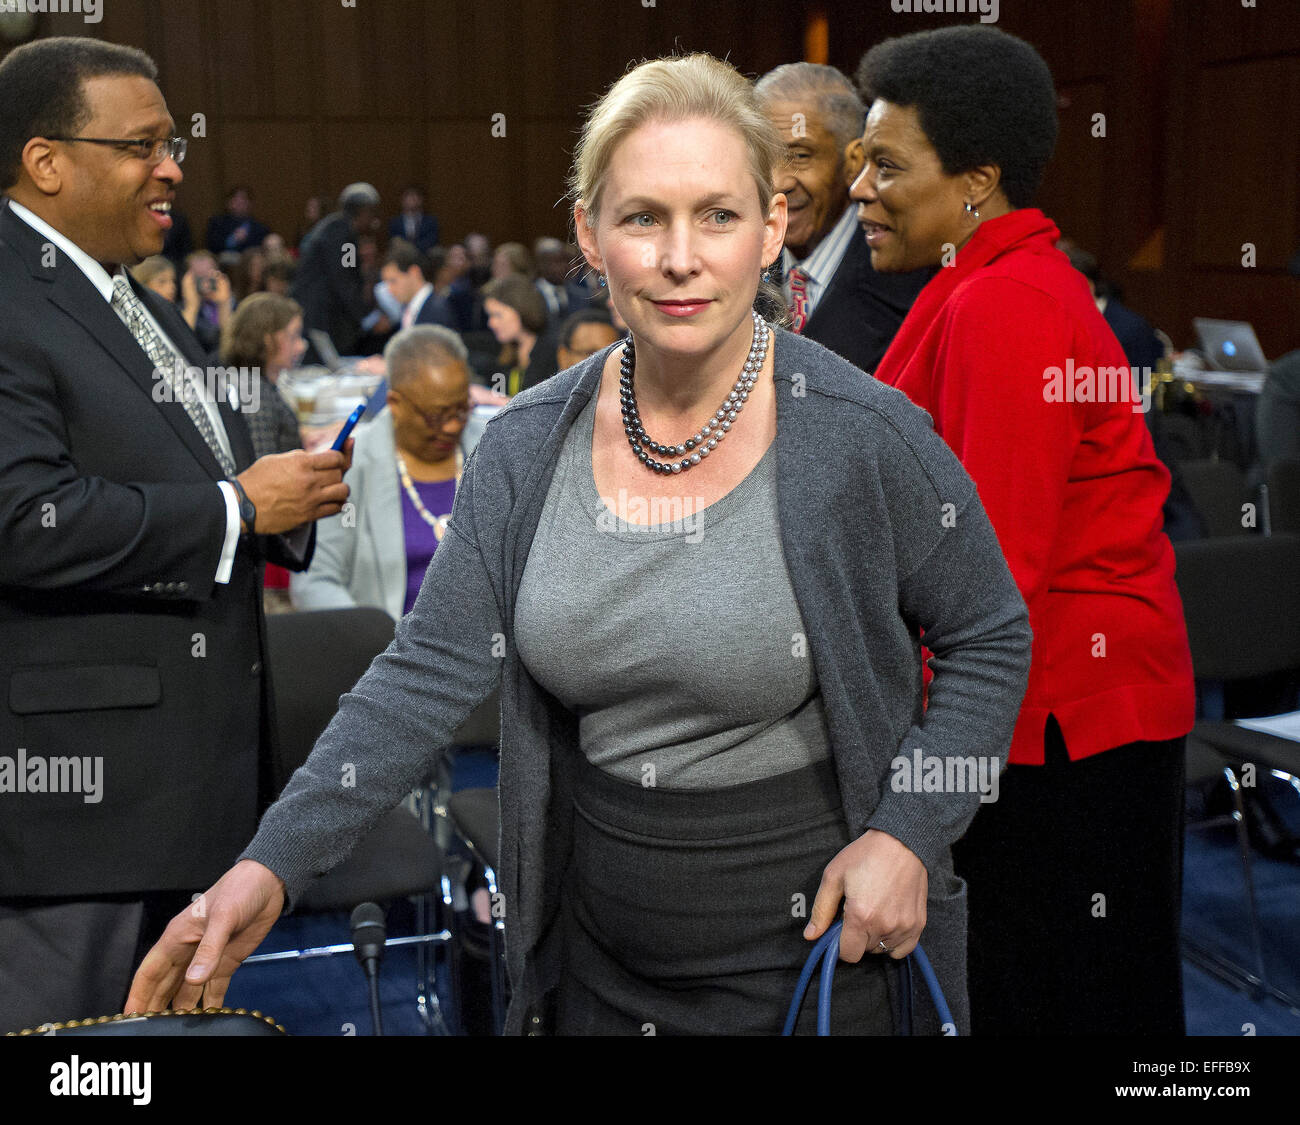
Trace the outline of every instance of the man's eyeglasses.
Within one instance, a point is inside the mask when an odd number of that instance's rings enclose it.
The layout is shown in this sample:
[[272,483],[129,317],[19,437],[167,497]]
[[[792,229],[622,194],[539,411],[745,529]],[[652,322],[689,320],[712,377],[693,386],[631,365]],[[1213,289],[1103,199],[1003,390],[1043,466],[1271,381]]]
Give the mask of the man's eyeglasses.
[[140,158],[145,160],[152,166],[156,166],[170,158],[178,164],[183,162],[187,149],[187,139],[180,137],[155,140],[149,139],[137,140],[58,136],[49,136],[44,139],[72,143],[87,143],[115,147],[131,151]]

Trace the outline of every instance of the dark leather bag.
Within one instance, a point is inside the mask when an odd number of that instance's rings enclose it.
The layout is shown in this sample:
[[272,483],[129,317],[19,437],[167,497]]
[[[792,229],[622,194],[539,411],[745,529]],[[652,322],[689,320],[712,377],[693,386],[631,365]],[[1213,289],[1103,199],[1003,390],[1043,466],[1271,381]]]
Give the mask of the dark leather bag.
[[259,1012],[242,1009],[211,1008],[203,1010],[153,1012],[140,1015],[116,1015],[51,1024],[10,1034],[20,1036],[107,1036],[130,1037],[185,1036],[217,1037],[282,1036],[287,1034],[284,1028]]

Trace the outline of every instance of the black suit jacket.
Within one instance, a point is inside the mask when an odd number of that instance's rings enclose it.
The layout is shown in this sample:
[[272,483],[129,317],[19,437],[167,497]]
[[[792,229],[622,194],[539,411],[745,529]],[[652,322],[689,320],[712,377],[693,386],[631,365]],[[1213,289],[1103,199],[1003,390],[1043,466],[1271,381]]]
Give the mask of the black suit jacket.
[[1157,337],[1150,323],[1112,297],[1107,303],[1103,316],[1121,345],[1131,366],[1153,369],[1164,354],[1163,345]]
[[[207,228],[205,242],[208,250],[217,255],[230,250],[238,253],[253,247],[260,247],[270,232],[264,224],[251,217],[241,219],[227,213],[210,218]],[[227,244],[233,234],[247,223],[248,232],[246,238],[237,245],[229,246]]]
[[879,273],[872,268],[869,249],[859,231],[855,233],[827,290],[821,296],[802,333],[833,351],[868,373],[874,371],[920,291],[937,270],[930,268],[904,273]]
[[481,301],[478,297],[476,290],[467,277],[462,277],[452,283],[446,298],[454,319],[453,328],[462,333],[486,329],[486,321]]
[[[358,262],[357,235],[345,213],[337,212],[321,220],[306,236],[300,249],[301,257],[292,288],[292,296],[303,308],[304,331],[323,330],[328,334],[341,355],[352,355],[361,337],[361,323],[367,313],[364,291],[364,282]],[[311,358],[317,358],[314,347],[308,353]],[[349,244],[353,248],[349,256],[345,251]]]
[[432,291],[421,307],[414,321],[414,325],[441,325],[455,330],[457,326],[457,319],[454,311],[447,298]]
[[[303,570],[314,548],[314,527],[304,554],[294,555],[282,537],[244,537],[228,585],[214,582],[227,524],[221,468],[179,402],[157,401],[152,362],[84,273],[5,206],[0,212],[0,288],[8,304],[0,349],[0,755],[10,761],[10,783],[23,750],[30,774],[33,759],[97,758],[102,761],[100,800],[89,803],[81,792],[0,792],[0,896],[75,896],[206,887],[231,864],[255,829],[271,746],[272,707],[266,674],[259,578],[265,558]],[[138,285],[135,290],[190,364],[204,366],[204,356],[176,310]],[[245,420],[224,402],[220,408],[238,471],[252,462],[253,452]]]
[[[558,314],[553,313],[547,302],[548,327],[557,328],[569,315],[589,306],[591,294],[589,290],[574,280],[566,279],[563,285],[558,287],[560,294],[560,308]],[[542,292],[540,284],[537,289]]]
[[426,253],[439,243],[439,225],[435,216],[424,213],[419,218],[415,239],[408,238],[406,231],[405,216],[401,214],[391,219],[388,225],[389,239],[399,238],[412,242],[421,253]]

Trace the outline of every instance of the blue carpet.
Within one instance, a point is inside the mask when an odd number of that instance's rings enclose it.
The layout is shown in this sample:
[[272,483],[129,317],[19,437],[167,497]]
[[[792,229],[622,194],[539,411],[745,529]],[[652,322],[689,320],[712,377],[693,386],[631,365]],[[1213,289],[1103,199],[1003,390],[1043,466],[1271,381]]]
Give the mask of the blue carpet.
[[[370,1035],[372,1031],[368,989],[363,972],[350,951],[331,956],[242,967],[234,977],[226,999],[227,1006],[255,1009],[273,1017],[292,1035]],[[417,1010],[417,954],[414,947],[388,948],[380,968],[380,996],[385,1035],[421,1035],[427,1033]],[[349,912],[287,916],[278,922],[257,952],[261,953],[321,947],[351,942]],[[489,986],[485,962],[462,954],[462,1030],[471,1034],[486,1034],[490,1031]],[[497,760],[494,750],[474,751],[461,748],[452,759],[451,790],[495,787],[497,780]],[[414,909],[408,901],[386,905],[389,938],[416,934]],[[439,946],[432,946],[438,975],[438,997],[449,1023],[453,1018],[446,955]]]
[[[1242,868],[1233,832],[1227,828],[1187,834],[1185,850],[1183,933],[1217,949],[1241,963],[1250,963],[1250,944]],[[1269,858],[1252,849],[1251,858],[1261,932],[1267,982],[1296,998],[1300,993],[1300,864]],[[1188,1035],[1242,1035],[1244,1026],[1253,1023],[1256,1035],[1300,1035],[1300,1014],[1270,998],[1256,1001],[1212,975],[1184,962],[1184,988]]]

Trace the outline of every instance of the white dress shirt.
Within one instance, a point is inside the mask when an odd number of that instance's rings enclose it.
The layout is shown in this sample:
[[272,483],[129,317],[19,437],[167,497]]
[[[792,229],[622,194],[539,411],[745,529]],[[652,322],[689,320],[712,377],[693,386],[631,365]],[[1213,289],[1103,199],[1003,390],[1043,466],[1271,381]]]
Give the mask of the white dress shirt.
[[[83,273],[110,306],[114,282],[104,267],[64,236],[25,207],[10,199],[9,206],[13,213],[64,253]],[[237,495],[233,486],[225,481],[217,482],[226,503],[226,531],[215,577],[216,582],[225,584],[229,582],[240,533],[240,519]],[[230,443],[216,402],[207,401],[208,395],[199,393],[197,397],[208,413],[218,440],[228,456],[234,460]],[[184,355],[141,302],[144,314],[151,326],[179,357]],[[126,274],[125,270],[119,264],[118,274]]]
[[414,295],[403,311],[401,323],[402,329],[407,329],[414,324],[423,307],[434,291],[434,286],[430,283],[426,282],[424,286]]
[[789,272],[796,264],[808,275],[806,315],[810,320],[820,298],[824,294],[840,265],[851,240],[858,233],[857,202],[851,202],[832,229],[803,261],[796,261],[790,249],[782,247],[783,288],[787,306],[794,304],[788,280]]

